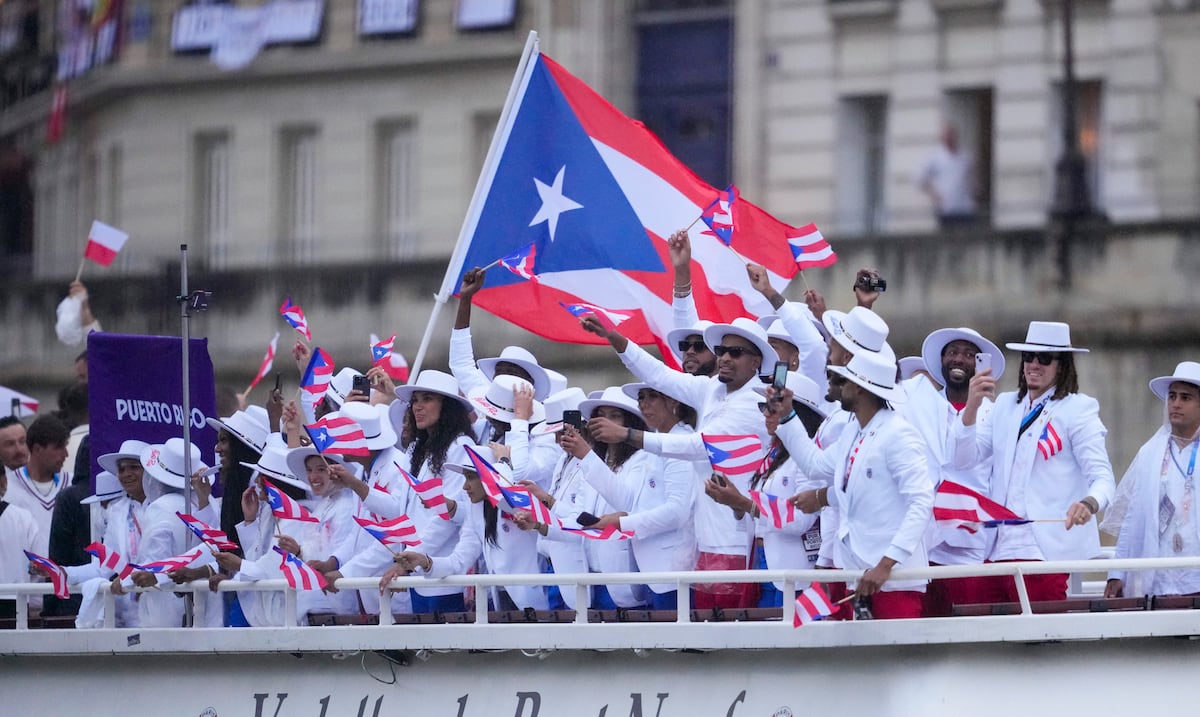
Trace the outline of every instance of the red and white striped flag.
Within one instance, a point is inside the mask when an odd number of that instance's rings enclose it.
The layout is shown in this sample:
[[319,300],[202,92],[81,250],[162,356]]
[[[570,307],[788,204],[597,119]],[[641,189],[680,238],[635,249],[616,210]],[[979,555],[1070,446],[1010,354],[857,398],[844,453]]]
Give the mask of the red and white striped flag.
[[269,344],[258,371],[247,389],[247,393],[263,379],[272,368],[277,349],[277,343],[279,338],[279,334],[277,331]]
[[106,267],[111,265],[129,237],[127,233],[98,221],[93,221],[88,237],[84,257]]
[[801,270],[814,267],[825,267],[834,264],[837,260],[837,256],[816,226],[811,223],[794,230],[795,235],[788,234],[788,242],[797,265]]
[[795,521],[795,506],[784,498],[752,489],[749,493],[751,499],[758,508],[762,516],[770,519],[776,529],[782,529],[784,525]]
[[0,385],[0,416],[14,415],[20,418],[31,417],[37,413],[39,406],[39,401],[29,396]]
[[321,522],[303,506],[286,494],[264,477],[261,481],[273,514],[276,518],[283,520],[296,520],[302,522]]
[[54,589],[54,595],[62,600],[70,597],[70,591],[68,585],[68,579],[64,569],[56,563],[50,559],[25,550],[25,554],[30,563],[38,567],[49,576]]
[[176,512],[176,514],[193,533],[204,543],[219,551],[234,551],[241,549],[239,545],[231,540],[224,531],[210,526],[192,515]]
[[370,335],[372,361],[372,365],[382,367],[389,377],[398,383],[407,383],[409,376],[409,367],[405,357],[394,349],[394,343],[397,335],[393,334],[389,339],[381,341],[375,333]]
[[280,313],[283,319],[307,340],[311,342],[312,336],[303,309],[297,304],[292,303],[290,296],[285,299],[284,303],[280,308]]
[[792,625],[797,628],[805,624],[816,621],[833,614],[837,610],[835,606],[819,584],[815,583],[797,595],[795,602],[795,613]]
[[135,569],[155,573],[165,573],[188,566],[202,555],[204,549],[199,546],[183,554],[162,560],[141,564],[131,564]]
[[394,465],[404,479],[416,493],[425,508],[436,512],[438,516],[444,520],[450,520],[442,479],[434,478],[418,483],[415,478],[394,461]]
[[277,546],[273,546],[273,550],[282,556],[280,569],[290,587],[297,590],[316,590],[328,587],[328,583],[323,576],[296,556],[282,550]]
[[417,528],[408,515],[403,515],[390,520],[371,520],[354,516],[354,521],[373,537],[385,546],[400,544],[408,546],[416,546],[421,544],[421,540],[417,536]]
[[64,82],[56,85],[53,92],[51,110],[47,119],[46,144],[55,144],[60,140],[65,128],[68,101],[67,86]]
[[577,529],[562,527],[564,532],[580,535],[585,538],[593,540],[626,540],[635,537],[634,531],[624,531],[620,530],[614,525],[610,525],[605,528],[600,530],[588,528]]
[[84,550],[98,559],[100,567],[117,575],[122,580],[133,572],[133,568],[123,556],[114,550],[110,550],[103,544],[99,542],[92,542]]
[[1030,522],[1002,505],[963,485],[944,479],[937,488],[934,499],[933,512],[933,519],[945,527],[953,527],[965,530],[970,533],[976,533],[979,527],[992,527],[1002,524],[1021,524]]
[[351,418],[344,416],[327,416],[312,424],[303,426],[318,453],[365,456],[370,454],[365,434],[361,426]]
[[757,435],[706,435],[702,436],[713,470],[732,477],[747,475],[752,475],[759,467],[765,454],[761,441]]

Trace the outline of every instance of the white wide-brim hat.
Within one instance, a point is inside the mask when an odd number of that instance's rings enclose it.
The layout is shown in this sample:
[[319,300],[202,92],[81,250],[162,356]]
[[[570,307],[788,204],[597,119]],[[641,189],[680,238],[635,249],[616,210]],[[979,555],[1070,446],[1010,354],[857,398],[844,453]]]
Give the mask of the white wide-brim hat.
[[705,329],[704,338],[706,345],[712,350],[721,343],[724,337],[732,334],[745,339],[757,348],[762,356],[762,362],[759,370],[760,374],[770,373],[778,359],[777,353],[768,341],[766,332],[753,320],[743,317],[739,317],[729,324],[715,324]]
[[1028,328],[1025,343],[1008,343],[1005,348],[1018,351],[1088,353],[1090,349],[1073,347],[1071,343],[1069,324],[1061,322],[1031,321]]
[[894,360],[889,360],[881,354],[869,351],[864,351],[854,354],[846,366],[828,366],[826,370],[842,376],[871,393],[893,403],[903,403],[907,397],[905,391],[895,383],[896,367]]
[[714,325],[714,322],[705,320],[699,320],[690,327],[685,327],[672,329],[667,332],[665,339],[668,349],[678,362],[682,362],[683,354],[678,349],[678,342],[690,336],[699,335],[704,340],[704,332],[710,327]]
[[547,397],[543,401],[548,401],[550,396],[567,389],[569,385],[569,380],[563,373],[546,368],[543,369],[550,379],[550,388]]
[[974,330],[967,327],[937,329],[928,335],[922,345],[922,358],[925,368],[933,379],[943,386],[947,384],[943,371],[942,354],[945,347],[954,341],[965,341],[975,345],[978,350],[991,356],[992,376],[997,380],[1003,375],[1006,365],[1003,353],[999,347]]
[[1178,364],[1175,369],[1173,375],[1156,377],[1149,382],[1150,390],[1161,399],[1166,400],[1170,385],[1175,382],[1184,382],[1200,387],[1200,363],[1186,361]]
[[427,369],[421,371],[413,382],[393,389],[396,397],[407,403],[411,403],[413,394],[417,392],[434,393],[458,401],[469,411],[474,410],[474,405],[467,399],[460,395],[459,383],[451,374],[436,370]]
[[[306,480],[293,474],[288,461],[289,449],[274,445],[270,445],[265,448],[257,463],[250,463],[242,462],[241,465],[250,468],[273,482],[278,481],[308,491],[310,487]],[[305,470],[300,476],[307,475]]]
[[360,426],[364,434],[367,449],[373,451],[381,450],[395,445],[398,437],[390,416],[387,405],[378,404],[374,405],[359,401],[351,401],[343,404],[341,410],[337,412],[336,416],[349,418]]
[[507,362],[519,366],[529,373],[534,387],[535,399],[544,400],[551,392],[551,378],[544,368],[539,364],[535,356],[525,348],[517,346],[506,346],[498,357],[481,359],[477,361],[477,366],[490,380],[495,378],[496,367],[499,362]]
[[119,473],[118,462],[127,459],[140,461],[143,450],[150,444],[139,440],[127,439],[122,442],[118,451],[102,455],[96,460],[102,469],[115,475]]
[[768,339],[773,338],[787,343],[798,349],[796,341],[786,329],[783,324],[782,320],[777,317],[765,324],[761,318],[756,322],[763,328],[767,335]]
[[353,389],[353,381],[355,377],[363,374],[354,368],[348,367],[343,367],[332,377],[324,395],[333,403],[339,407],[343,405],[346,397]]
[[[163,444],[147,445],[142,451],[139,457],[145,472],[158,481],[172,488],[183,489],[190,476],[184,472],[184,442],[182,438],[171,438]],[[191,461],[190,470],[194,472],[208,467],[201,459],[201,450],[193,443],[190,447]]]
[[625,394],[636,402],[642,389],[649,389],[655,391],[676,401],[683,405],[688,405],[685,401],[673,394],[668,390],[643,382],[635,382],[625,384],[620,387]]
[[122,497],[125,493],[116,475],[108,471],[100,471],[96,477],[96,484],[94,494],[80,501],[81,504],[88,505]]
[[207,423],[215,429],[227,431],[233,437],[251,449],[261,454],[269,434],[268,419],[265,409],[259,406],[252,406],[244,411],[239,410],[227,418],[208,418]]
[[906,380],[913,377],[919,371],[927,371],[924,359],[920,356],[906,356],[897,360],[897,364],[901,380]]
[[[289,478],[279,478],[293,485],[298,485],[307,490],[311,490],[311,486],[307,480],[307,472],[306,461],[308,457],[320,455],[314,446],[309,445],[288,450],[286,454],[286,473]],[[350,468],[342,456],[337,454],[324,454],[325,459],[332,463],[337,463],[345,467]],[[294,477],[299,484],[288,479]],[[278,477],[271,474],[270,478]]]
[[[472,445],[471,448],[500,474],[507,479],[511,477],[511,469],[500,461],[496,460],[494,452],[491,448],[485,445],[481,446],[476,445]],[[460,474],[464,474],[468,471],[475,473],[478,472],[468,456],[465,463],[446,463],[443,468],[452,472]]]
[[571,387],[555,393],[548,397],[544,405],[545,411],[545,421],[532,428],[530,433],[533,437],[561,431],[563,424],[563,415],[566,410],[578,410],[580,404],[586,399],[586,395],[579,387]]
[[831,337],[852,354],[863,352],[882,352],[887,345],[886,339],[889,333],[889,327],[881,317],[871,310],[857,305],[849,312],[844,313],[833,309],[826,310],[822,316],[822,323]]
[[[823,399],[821,390],[814,381],[801,373],[797,372],[788,372],[785,384],[787,388],[793,392],[793,400],[802,403],[810,408],[823,418],[828,416],[828,405]],[[752,389],[761,396],[766,396],[769,385],[762,385]]]
[[[501,375],[495,377],[484,394],[471,397],[474,410],[482,416],[508,424],[516,420],[514,392],[518,387],[530,387],[530,383],[516,376]],[[540,401],[534,400],[532,407],[532,416],[528,419],[530,423],[539,423],[545,420],[545,410]]]
[[644,422],[645,419],[638,406],[636,398],[631,398],[619,387],[609,387],[604,389],[599,398],[590,398],[581,402],[579,408],[584,418],[589,420],[593,415],[596,409],[602,406],[615,407],[626,411],[636,416]]

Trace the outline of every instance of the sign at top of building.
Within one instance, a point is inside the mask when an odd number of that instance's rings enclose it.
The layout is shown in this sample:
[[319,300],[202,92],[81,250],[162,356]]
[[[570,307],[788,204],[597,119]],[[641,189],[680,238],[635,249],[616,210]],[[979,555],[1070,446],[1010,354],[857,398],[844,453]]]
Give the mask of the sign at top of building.
[[188,6],[180,9],[174,17],[171,42],[173,51],[182,52],[210,49],[220,38],[234,13],[250,10],[260,12],[264,44],[286,44],[312,42],[318,38],[325,9],[325,0],[274,0],[258,9],[240,8],[226,4]]

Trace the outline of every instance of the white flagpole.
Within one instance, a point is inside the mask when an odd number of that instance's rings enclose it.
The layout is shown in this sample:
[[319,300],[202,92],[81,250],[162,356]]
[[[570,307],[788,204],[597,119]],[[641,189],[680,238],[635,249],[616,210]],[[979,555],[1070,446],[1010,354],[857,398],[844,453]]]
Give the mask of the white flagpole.
[[439,292],[434,296],[435,302],[418,350],[410,369],[410,375],[415,378],[422,366],[440,310],[450,297],[465,259],[469,246],[469,238],[474,235],[483,207],[484,198],[491,186],[495,176],[503,147],[505,146],[515,120],[514,108],[525,92],[539,49],[537,31],[530,31],[525,46],[477,183]]

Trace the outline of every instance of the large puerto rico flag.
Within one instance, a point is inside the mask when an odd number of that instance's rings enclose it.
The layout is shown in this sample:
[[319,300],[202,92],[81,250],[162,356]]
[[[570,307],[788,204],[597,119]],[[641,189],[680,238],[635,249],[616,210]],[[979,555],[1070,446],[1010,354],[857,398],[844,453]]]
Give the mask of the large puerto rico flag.
[[621,326],[622,333],[639,344],[659,343],[672,327],[672,272],[666,240],[673,232],[691,226],[693,294],[700,317],[719,322],[774,313],[769,305],[750,285],[741,258],[764,265],[771,273],[772,283],[781,291],[798,269],[786,237],[797,231],[741,198],[734,207],[732,245],[726,246],[697,218],[720,194],[674,157],[652,132],[623,114],[553,60],[539,52],[533,35],[498,127],[439,298],[457,294],[465,271],[485,266],[534,244],[533,281],[501,268],[489,270],[475,304],[547,339],[575,343],[602,343],[601,339],[581,330],[577,318],[555,306],[586,303],[632,315]]

